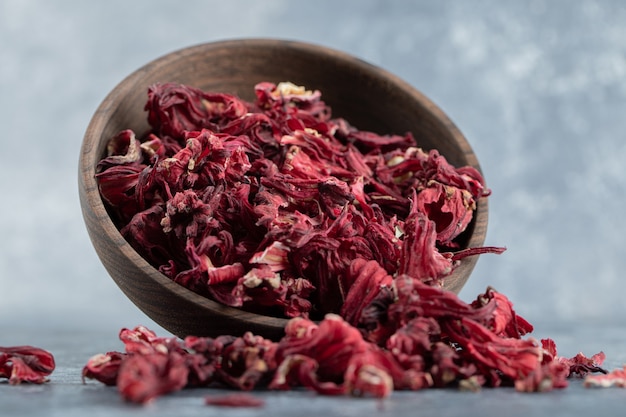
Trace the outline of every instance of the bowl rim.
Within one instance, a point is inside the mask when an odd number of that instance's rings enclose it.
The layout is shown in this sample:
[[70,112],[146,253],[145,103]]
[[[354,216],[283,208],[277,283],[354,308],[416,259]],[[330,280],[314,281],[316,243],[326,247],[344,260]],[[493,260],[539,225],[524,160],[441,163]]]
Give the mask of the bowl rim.
[[[158,285],[182,298],[186,299],[203,309],[219,314],[234,316],[249,323],[265,326],[271,321],[271,325],[283,328],[290,319],[259,314],[227,306],[192,291],[168,278],[149,263],[125,240],[109,215],[101,196],[95,176],[95,171],[99,156],[95,155],[108,119],[118,110],[127,93],[125,89],[130,87],[147,74],[165,67],[190,55],[206,53],[214,49],[238,47],[279,48],[288,48],[300,53],[332,57],[377,78],[383,78],[408,94],[416,101],[427,107],[433,118],[437,120],[464,149],[468,163],[482,173],[477,157],[466,138],[447,115],[429,98],[407,82],[387,70],[348,53],[326,46],[302,41],[276,38],[235,38],[195,44],[171,51],[146,63],[125,77],[109,92],[98,106],[89,123],[83,137],[79,161],[79,185],[81,193],[81,205],[86,205],[83,209],[83,218],[87,206],[97,220],[99,230],[116,246],[126,259],[144,272]],[[487,202],[485,198],[480,198],[474,217],[483,216],[485,225],[487,221]],[[468,245],[483,244],[487,230],[479,236],[472,232]],[[120,288],[124,285],[116,278],[111,276]],[[477,260],[472,260],[470,272]]]

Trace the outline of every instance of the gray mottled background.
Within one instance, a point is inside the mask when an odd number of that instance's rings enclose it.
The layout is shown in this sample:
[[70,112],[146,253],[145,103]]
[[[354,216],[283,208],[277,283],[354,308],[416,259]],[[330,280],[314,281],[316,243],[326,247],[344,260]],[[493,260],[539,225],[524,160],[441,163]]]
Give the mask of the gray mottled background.
[[253,1],[156,1],[0,0],[0,324],[36,325],[44,320],[50,326],[97,326],[115,329],[142,323],[159,329],[126,299],[103,269],[90,243],[81,216],[77,193],[77,165],[81,138],[97,105],[120,80],[143,64],[176,49],[203,42],[240,37],[270,37],[295,39],[325,45],[348,52],[393,72],[429,96],[462,129],[478,156],[492,193],[487,244],[508,246],[505,255],[482,257],[461,296],[469,302],[490,284],[511,298],[518,312],[538,327],[567,326],[577,322],[595,323],[624,317],[626,218],[624,211],[626,183],[626,3],[619,1],[361,1]]

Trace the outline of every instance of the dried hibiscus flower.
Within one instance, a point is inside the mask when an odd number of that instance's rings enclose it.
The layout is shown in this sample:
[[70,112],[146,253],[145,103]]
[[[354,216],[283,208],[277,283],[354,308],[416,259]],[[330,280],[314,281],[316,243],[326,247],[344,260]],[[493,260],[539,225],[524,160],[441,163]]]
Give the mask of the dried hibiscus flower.
[[147,403],[162,395],[178,391],[186,387],[195,387],[219,384],[242,390],[250,390],[261,384],[267,384],[275,368],[275,342],[247,333],[243,337],[223,336],[214,339],[189,336],[184,341],[173,337],[157,337],[154,332],[142,326],[138,326],[133,329],[121,329],[119,336],[125,347],[125,352],[113,351],[92,356],[83,368],[83,379],[94,379],[107,385],[115,385],[124,400],[136,403]]
[[41,384],[48,381],[48,376],[55,370],[55,361],[53,355],[49,352],[40,348],[29,346],[14,346],[12,347],[0,347],[0,378],[7,378],[10,385],[16,385],[24,382],[28,383]]
[[341,313],[355,319],[361,309],[353,300],[368,285],[361,278],[358,291],[351,288],[356,283],[353,262],[374,261],[385,271],[386,281],[398,275],[408,275],[439,286],[464,257],[488,252],[500,253],[503,248],[460,248],[458,239],[471,222],[478,200],[490,194],[479,171],[469,166],[455,168],[436,150],[422,150],[411,133],[382,135],[357,129],[344,119],[335,117],[320,93],[286,82],[277,84],[262,82],[255,86],[255,102],[248,102],[229,94],[207,92],[185,85],[170,83],[151,85],[146,104],[151,131],[141,137],[126,129],[110,139],[106,155],[96,167],[100,192],[122,234],[146,260],[175,282],[224,304],[266,314],[319,319],[328,313]]
[[611,371],[602,375],[587,375],[584,380],[584,386],[590,388],[600,388],[617,387],[622,388],[626,387],[626,365],[622,368],[618,368]]

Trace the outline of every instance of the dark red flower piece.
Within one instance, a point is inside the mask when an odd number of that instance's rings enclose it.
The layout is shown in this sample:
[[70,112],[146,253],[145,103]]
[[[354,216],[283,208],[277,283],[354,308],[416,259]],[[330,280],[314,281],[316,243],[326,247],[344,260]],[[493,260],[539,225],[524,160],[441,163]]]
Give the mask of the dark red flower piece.
[[152,353],[140,353],[129,355],[121,362],[117,380],[117,388],[123,398],[128,401],[136,403],[147,403],[162,395],[181,390],[186,386],[189,371],[183,354],[176,352],[161,353],[157,351]]
[[487,374],[491,371],[497,371],[506,377],[515,380],[526,377],[541,364],[542,356],[542,349],[534,339],[503,338],[496,335],[483,325],[469,318],[462,318],[457,320],[450,320],[443,323],[442,330],[449,336],[451,340],[462,348],[462,355],[469,359],[480,369]]
[[622,388],[626,387],[626,365],[622,368],[618,368],[611,371],[605,374],[597,375],[587,375],[584,379],[584,386],[588,388],[600,388],[617,387]]
[[164,232],[160,223],[163,218],[165,211],[165,207],[161,205],[156,204],[135,214],[132,218],[120,231],[122,235],[148,262],[159,267],[173,263],[185,254],[170,239]]
[[400,257],[398,275],[406,275],[424,282],[440,285],[443,278],[451,273],[454,264],[450,258],[445,256],[437,250],[436,233],[436,224],[424,214],[417,210],[417,204],[413,201],[411,211],[404,224],[404,241]]
[[262,264],[257,267],[253,268],[239,280],[233,291],[234,296],[241,299],[244,304],[248,303],[252,310],[259,307],[281,307],[286,317],[307,317],[312,305],[308,298],[315,288],[307,279],[290,277],[287,273],[280,274],[273,271],[271,265]]
[[583,378],[592,373],[601,373],[605,374],[609,371],[601,367],[606,357],[605,352],[599,352],[589,357],[580,352],[573,357],[569,358],[558,356],[556,345],[552,339],[543,339],[541,342],[548,360],[552,362],[556,362],[562,364],[567,370],[567,377],[576,376]]
[[433,386],[440,387],[445,387],[458,383],[461,388],[469,384],[472,390],[484,385],[486,377],[478,372],[477,366],[471,361],[466,360],[458,349],[450,343],[446,343],[440,340],[433,344],[430,356],[432,363],[430,367],[429,372],[433,381]]
[[175,352],[179,353],[183,352],[183,345],[176,337],[158,337],[155,332],[143,326],[138,326],[132,329],[124,328],[120,330],[119,337],[125,347],[126,353],[132,354],[136,353],[140,354],[161,353]]
[[418,371],[424,371],[427,365],[426,361],[428,357],[433,350],[433,346],[437,341],[441,340],[441,330],[437,321],[431,317],[417,317],[412,319],[402,326],[392,335],[388,339],[385,346],[402,366],[406,369],[414,369]]
[[490,304],[495,306],[491,316],[484,324],[497,335],[504,337],[520,338],[524,335],[533,332],[533,326],[513,310],[513,305],[505,295],[496,291],[490,287],[482,294],[481,294],[471,303],[472,307],[480,309]]
[[363,131],[359,131],[355,129],[349,132],[347,136],[347,140],[357,146],[357,147],[366,151],[382,149],[384,151],[400,149],[404,149],[415,144],[415,140],[411,133],[402,136],[398,135],[380,135],[373,132]]
[[106,385],[112,386],[116,386],[120,366],[126,355],[124,353],[112,351],[104,354],[97,354],[91,357],[83,368],[82,373],[83,382],[87,379],[94,379]]
[[569,374],[569,368],[565,363],[554,361],[539,365],[526,376],[515,380],[514,386],[517,391],[524,392],[544,392],[564,388],[568,386],[567,378]]
[[341,283],[341,287],[342,293],[346,293],[341,309],[340,315],[349,323],[356,326],[360,323],[363,309],[374,301],[378,295],[385,287],[390,288],[393,283],[393,278],[381,267],[379,263],[373,260],[368,261],[362,258],[357,258],[352,262],[344,279]]
[[564,364],[569,367],[569,376],[575,375],[579,377],[584,377],[591,373],[601,373],[606,374],[608,371],[601,367],[602,363],[604,362],[605,356],[604,352],[600,352],[595,354],[590,358],[581,353],[576,354],[575,356],[567,359],[557,357],[556,361],[564,363]]
[[407,379],[414,383],[420,380],[413,375],[409,378],[387,352],[372,347],[372,348],[360,353],[354,355],[351,359],[344,375],[344,381],[345,391],[353,396],[383,398],[389,396],[394,390],[394,388],[403,389]]
[[98,163],[97,167],[97,171],[100,172],[111,166],[122,165],[131,165],[135,164],[140,165],[143,159],[142,151],[143,147],[142,143],[137,139],[135,134],[131,129],[127,129],[120,132],[111,138],[107,145],[107,156]]
[[99,182],[99,190],[102,197],[107,203],[117,208],[118,215],[126,222],[141,209],[134,195],[135,190],[141,174],[144,170],[146,166],[139,164],[132,164],[130,165],[115,165],[96,175]]
[[418,210],[435,223],[436,227],[436,238],[439,244],[447,246],[455,246],[452,242],[459,234],[466,229],[473,217],[473,213],[475,209],[475,202],[472,195],[466,190],[432,181],[416,196],[415,203]]
[[397,296],[397,300],[389,306],[388,313],[390,319],[400,327],[414,318],[419,317],[433,317],[441,324],[445,321],[464,319],[472,319],[480,323],[487,323],[492,321],[496,303],[488,303],[478,308],[464,302],[454,293],[445,289],[425,284],[421,280],[405,275],[394,278],[394,285]]
[[230,344],[225,344],[222,350],[221,355],[216,373],[218,380],[232,387],[247,391],[251,390],[261,383],[269,380],[277,366],[275,359],[276,343],[248,332],[241,337],[234,339]]
[[188,386],[206,386],[219,381],[217,374],[221,364],[222,353],[225,347],[231,344],[236,340],[235,336],[224,335],[215,338],[191,336],[187,336],[183,341],[188,353],[187,358],[187,364],[189,368]]
[[363,339],[359,331],[343,320],[340,316],[329,314],[318,325],[306,319],[295,318],[290,321],[285,330],[285,335],[278,344],[276,354],[278,364],[290,355],[303,355],[314,359],[320,366],[317,373],[321,381],[341,381],[345,372],[350,358],[355,354],[368,349],[368,344]]
[[394,383],[402,384],[404,380],[402,369],[388,353],[364,341],[359,332],[336,315],[328,315],[317,325],[305,319],[292,319],[286,327],[286,336],[279,342],[277,352],[278,367],[269,388],[276,389],[288,389],[295,386],[303,386],[326,395],[339,395],[348,394],[360,396],[386,397],[394,388]]
[[156,128],[159,135],[169,136],[182,140],[186,131],[196,130],[200,127],[213,127],[221,121],[226,120],[233,120],[246,114],[248,110],[246,105],[233,96],[226,94],[216,94],[206,93],[196,88],[189,86],[172,83],[151,85],[148,92],[148,101],[144,109],[148,111],[148,120],[151,125]]
[[319,373],[319,364],[314,358],[300,354],[292,354],[283,359],[277,369],[273,379],[269,386],[270,389],[279,390],[286,390],[300,386],[313,390],[320,394],[337,396],[346,394],[346,387],[341,383],[332,380],[328,381],[320,380]]
[[147,166],[144,162],[144,156],[141,142],[135,137],[135,133],[131,130],[124,130],[115,135],[109,142],[107,148],[107,156],[98,163],[96,170],[100,194],[107,203],[116,208],[122,221],[127,222],[141,207],[135,196],[136,190],[140,176]]
[[262,109],[276,117],[284,117],[288,115],[299,116],[299,119],[309,116],[314,120],[324,120],[328,118],[328,110],[325,104],[321,100],[321,94],[318,90],[313,91],[289,82],[283,82],[276,84],[269,82],[262,82],[255,85],[256,104]]
[[0,378],[7,378],[10,385],[16,385],[22,383],[28,383],[41,384],[48,381],[48,376],[55,370],[55,361],[53,355],[49,352],[43,349],[31,346],[25,345],[23,346],[0,347]]

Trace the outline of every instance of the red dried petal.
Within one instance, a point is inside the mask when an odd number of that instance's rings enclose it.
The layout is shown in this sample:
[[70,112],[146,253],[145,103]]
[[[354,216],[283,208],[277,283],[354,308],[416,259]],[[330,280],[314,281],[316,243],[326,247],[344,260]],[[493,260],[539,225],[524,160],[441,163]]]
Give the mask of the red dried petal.
[[245,306],[248,302],[251,310],[256,310],[260,307],[282,307],[286,317],[302,317],[307,318],[312,305],[308,299],[315,288],[308,280],[301,278],[294,279],[285,274],[285,279],[278,273],[273,271],[270,265],[262,264],[258,267],[253,268],[240,279],[233,291],[233,295],[241,299]]
[[495,303],[488,303],[478,309],[460,299],[455,293],[441,288],[428,285],[417,279],[404,275],[394,278],[394,284],[397,296],[397,300],[389,306],[388,315],[391,320],[401,326],[416,317],[431,317],[437,319],[440,324],[446,320],[472,319],[480,323],[486,323],[491,321],[496,307]]
[[425,359],[433,350],[433,344],[441,338],[441,330],[436,320],[432,318],[420,317],[416,317],[397,330],[387,341],[386,347],[405,369],[414,369],[422,372],[426,367]]
[[185,356],[174,352],[169,354],[157,353],[147,353],[130,355],[123,360],[120,366],[117,381],[118,390],[123,398],[128,401],[138,403],[147,403],[162,395],[180,390],[186,386],[189,371],[186,365]]
[[372,209],[373,218],[364,225],[362,235],[370,243],[370,247],[372,251],[372,259],[376,260],[389,274],[394,275],[398,272],[398,259],[400,259],[402,248],[404,244],[399,236],[401,228],[401,224],[395,217],[387,220],[379,208]]
[[544,363],[550,362],[554,360],[557,356],[557,349],[556,344],[553,339],[546,338],[548,339],[541,339],[541,343],[542,347],[544,350]]
[[290,266],[288,256],[291,249],[280,241],[274,241],[261,252],[257,252],[250,260],[250,264],[264,265],[268,265],[273,272],[279,272],[289,268]]
[[239,143],[253,159],[260,158],[264,156],[274,156],[278,151],[278,144],[277,139],[280,139],[279,127],[272,119],[265,114],[261,113],[248,113],[227,123],[220,128],[220,133],[238,137],[236,143]]
[[427,159],[423,163],[424,171],[430,175],[428,179],[433,179],[444,184],[451,185],[463,190],[468,190],[476,201],[481,197],[488,195],[491,192],[485,188],[484,181],[481,173],[476,169],[469,166],[465,166],[457,168],[451,165],[438,150],[433,149],[429,151]]
[[321,381],[337,381],[342,379],[350,358],[357,353],[367,350],[369,345],[363,339],[359,331],[347,323],[340,316],[329,314],[317,325],[305,319],[298,318],[292,319],[286,330],[286,335],[279,343],[277,349],[277,359],[279,363],[289,356],[294,355],[302,355],[315,359],[319,365],[318,374]]
[[430,182],[426,188],[420,191],[415,200],[418,210],[423,213],[431,220],[435,223],[435,228],[437,233],[436,238],[439,244],[446,245],[452,245],[453,239],[466,229],[473,217],[473,213],[475,209],[475,202],[469,192],[452,186],[447,186],[437,182]]
[[590,358],[587,357],[581,352],[570,358],[558,357],[554,358],[554,361],[561,363],[567,367],[569,372],[568,376],[576,375],[579,377],[584,377],[588,374],[597,372],[602,373],[607,373],[607,371],[601,367],[605,359],[605,354],[601,352],[595,354]]
[[203,202],[196,193],[190,190],[177,193],[166,203],[166,210],[165,215],[160,223],[165,233],[174,232],[179,239],[183,239],[192,238],[202,233],[211,223],[213,211],[214,211],[212,206]]
[[270,389],[281,390],[286,390],[296,386],[301,386],[325,395],[341,395],[345,394],[346,390],[343,384],[332,381],[321,381],[318,375],[319,371],[319,363],[311,357],[299,354],[293,354],[284,358],[277,369],[273,379],[269,386]]
[[360,322],[362,310],[367,306],[370,305],[384,287],[391,287],[393,282],[392,277],[375,261],[368,261],[362,258],[357,258],[351,264],[348,272],[342,284],[343,292],[347,292],[342,306],[340,315],[349,323],[356,326]]
[[508,378],[515,380],[526,377],[541,364],[542,350],[533,339],[524,340],[513,338],[502,338],[496,335],[484,326],[468,318],[462,318],[458,320],[443,322],[442,328],[449,336],[452,341],[459,344],[462,348],[461,354],[469,359],[486,372],[490,370],[498,371]]
[[187,359],[187,363],[189,370],[188,385],[193,386],[205,386],[218,381],[217,371],[221,365],[222,352],[224,351],[225,347],[231,344],[236,340],[236,336],[220,336],[216,338],[188,336],[184,340],[184,345],[188,350]]
[[198,127],[213,127],[214,121],[222,119],[235,119],[245,114],[248,110],[245,104],[233,96],[225,94],[209,94],[193,87],[172,83],[155,84],[150,87],[148,93],[148,101],[144,109],[148,111],[148,121],[160,134],[180,138],[184,136],[185,131],[194,130],[199,130]]
[[324,112],[325,107],[321,101],[320,103],[321,93],[315,89],[315,91],[307,90],[303,87],[295,85],[289,82],[283,82],[276,84],[269,82],[262,82],[255,85],[256,102],[259,107],[281,113],[286,109],[295,108],[305,109],[310,113],[314,115],[320,112]]
[[380,149],[384,151],[388,150],[403,149],[415,145],[415,138],[409,133],[403,136],[397,135],[380,135],[373,132],[365,131],[359,131],[355,129],[348,133],[347,140],[353,143],[360,148],[365,150]]
[[514,385],[516,390],[522,392],[544,392],[556,389],[566,388],[568,385],[567,379],[569,372],[568,366],[563,363],[555,362],[550,362],[539,366],[534,370],[530,372],[527,376],[517,379]]
[[137,164],[142,161],[142,143],[137,139],[134,130],[127,129],[120,132],[111,138],[107,145],[107,156],[98,163],[97,171],[101,171],[111,166],[118,165]]
[[[344,377],[345,381],[346,391],[352,395],[361,397],[366,396],[372,396],[378,398],[383,398],[389,396],[394,389],[394,380],[390,372],[389,367],[393,366],[389,360],[382,360],[385,354],[380,351],[368,351],[353,356],[347,369]],[[402,375],[401,371],[398,367],[396,374]]]
[[155,205],[134,215],[127,225],[123,227],[120,231],[122,235],[150,264],[160,266],[169,263],[170,260],[178,258],[179,254],[175,251],[176,247],[171,244],[160,223],[164,213],[164,207],[159,205]]
[[135,196],[141,173],[148,167],[143,162],[142,144],[136,139],[135,134],[132,130],[124,130],[113,137],[109,142],[107,148],[107,156],[98,163],[96,170],[100,194],[109,205],[116,207],[121,221],[125,223],[142,208],[141,203]]
[[98,181],[99,191],[103,199],[109,204],[117,208],[117,211],[124,222],[127,222],[133,215],[139,211],[140,206],[134,194],[135,189],[139,181],[140,175],[147,166],[136,164],[134,165],[115,165],[96,175]]
[[375,295],[370,303],[361,309],[359,321],[357,326],[363,335],[364,339],[379,346],[384,346],[389,338],[397,329],[400,324],[398,322],[398,317],[389,314],[389,308],[397,301],[396,297],[395,286],[389,287],[381,287],[379,292]]
[[611,387],[618,387],[622,388],[626,387],[626,365],[622,368],[615,369],[608,373],[603,375],[587,375],[584,380],[584,386],[589,388],[590,387],[604,388]]
[[477,373],[477,368],[473,362],[463,360],[462,353],[448,343],[439,341],[433,344],[432,353],[432,365],[429,370],[434,386],[443,387],[453,383],[457,380],[461,387],[468,384],[474,389],[483,385],[485,378]]
[[8,378],[9,384],[16,385],[25,382],[39,384],[44,383],[48,381],[48,376],[55,370],[55,361],[53,355],[49,352],[43,349],[26,345],[24,346],[0,347],[0,378]]
[[533,326],[524,319],[516,314],[510,301],[506,296],[490,287],[484,293],[479,295],[471,305],[476,308],[480,308],[484,309],[485,306],[490,304],[496,306],[492,312],[490,317],[484,323],[496,334],[503,337],[511,337],[518,338],[533,331]]
[[410,215],[406,220],[404,226],[404,238],[398,272],[399,275],[407,275],[422,281],[431,283],[440,283],[443,278],[451,273],[453,265],[451,260],[439,252],[437,248],[435,223],[429,219],[421,212],[417,211],[417,204],[413,202]]
[[85,378],[94,379],[106,385],[112,386],[116,385],[120,366],[126,355],[124,353],[116,352],[108,352],[105,354],[97,354],[91,357],[83,368],[82,373],[83,383]]
[[231,343],[225,345],[222,350],[216,374],[220,381],[225,383],[232,387],[244,390],[251,390],[265,379],[269,379],[276,368],[275,355],[277,344],[271,341],[247,332],[242,337],[234,339]]

